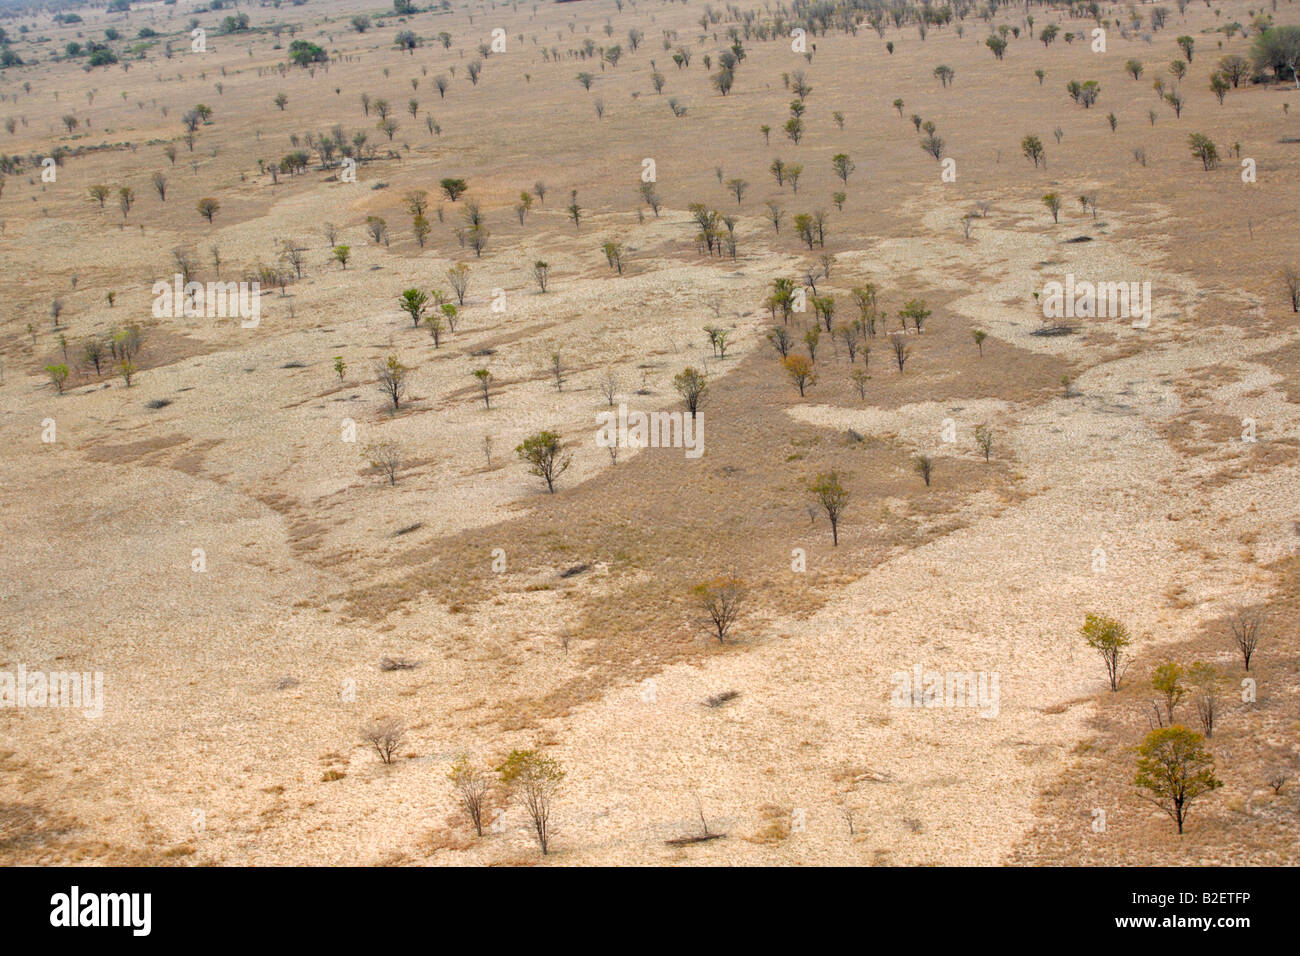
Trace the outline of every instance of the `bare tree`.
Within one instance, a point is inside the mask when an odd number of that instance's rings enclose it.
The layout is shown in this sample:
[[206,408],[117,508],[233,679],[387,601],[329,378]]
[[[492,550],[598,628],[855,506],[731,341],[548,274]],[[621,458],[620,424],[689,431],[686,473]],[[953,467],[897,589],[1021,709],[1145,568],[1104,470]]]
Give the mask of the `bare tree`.
[[463,307],[469,281],[469,267],[464,263],[458,263],[457,265],[447,270],[447,278],[457,296],[458,304]]
[[1239,607],[1233,611],[1229,621],[1229,626],[1234,644],[1242,656],[1245,669],[1249,673],[1251,660],[1260,642],[1263,626],[1266,620],[1266,613],[1262,607],[1249,608]]
[[734,576],[722,576],[695,586],[692,592],[701,603],[709,624],[714,631],[720,644],[724,644],[739,618],[745,602],[746,590],[742,580]]
[[904,369],[905,364],[910,355],[911,351],[902,335],[896,334],[891,336],[891,343],[900,374]]
[[1285,283],[1292,308],[1294,313],[1300,312],[1300,271],[1292,267],[1288,267],[1283,271],[1282,276]]
[[390,485],[395,485],[397,473],[400,469],[403,460],[400,446],[395,441],[382,441],[367,445],[363,451],[363,455],[371,467],[382,473],[388,480]]
[[601,383],[601,389],[607,400],[608,406],[613,406],[619,387],[619,378],[616,372],[611,368],[607,368]]
[[363,726],[361,731],[362,741],[374,747],[384,764],[391,764],[393,756],[401,744],[405,736],[405,725],[396,717],[380,717]]
[[483,836],[483,816],[487,796],[491,790],[492,780],[488,773],[473,766],[467,755],[461,754],[453,764],[448,776],[456,790],[462,806],[469,816],[478,836]]

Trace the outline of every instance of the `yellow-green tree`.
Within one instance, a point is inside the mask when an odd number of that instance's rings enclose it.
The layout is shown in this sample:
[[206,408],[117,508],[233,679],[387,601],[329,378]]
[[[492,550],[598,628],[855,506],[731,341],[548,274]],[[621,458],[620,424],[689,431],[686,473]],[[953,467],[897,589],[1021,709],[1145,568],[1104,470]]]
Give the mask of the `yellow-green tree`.
[[832,528],[833,546],[838,546],[838,524],[851,494],[842,487],[839,473],[833,470],[819,475],[810,487],[819,504],[826,512]]
[[1178,833],[1182,834],[1190,806],[1195,799],[1222,786],[1222,782],[1215,777],[1212,757],[1202,746],[1204,737],[1180,725],[1152,730],[1139,747],[1135,784],[1145,792],[1142,796],[1163,810],[1175,821]]
[[1106,668],[1111,690],[1117,691],[1126,665],[1124,658],[1124,649],[1132,643],[1125,626],[1115,619],[1102,615],[1088,614],[1080,632],[1088,646],[1096,650],[1102,658]]
[[513,750],[497,769],[500,780],[510,794],[511,799],[523,806],[529,815],[543,855],[548,854],[552,833],[552,812],[554,799],[565,776],[565,771],[556,760],[536,750]]

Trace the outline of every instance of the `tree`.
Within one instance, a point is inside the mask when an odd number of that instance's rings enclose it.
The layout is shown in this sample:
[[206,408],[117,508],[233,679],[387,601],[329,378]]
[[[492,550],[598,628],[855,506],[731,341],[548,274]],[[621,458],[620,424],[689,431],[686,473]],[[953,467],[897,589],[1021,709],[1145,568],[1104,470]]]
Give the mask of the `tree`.
[[775,326],[768,332],[767,337],[782,359],[788,356],[793,345],[793,340],[789,333],[788,329],[783,326]]
[[[820,326],[814,324],[805,331],[804,340],[809,353],[808,360],[815,363],[815,353],[820,340],[821,332]],[[814,384],[815,378],[809,378],[807,384]],[[801,395],[804,393],[801,388]]]
[[1045,168],[1045,151],[1042,142],[1038,137],[1031,135],[1026,135],[1021,142],[1021,147],[1024,154],[1028,158],[1032,160],[1036,169],[1041,163]]
[[992,35],[985,39],[985,44],[993,53],[996,59],[1000,61],[1003,59],[1008,43],[1006,39],[997,35]]
[[931,457],[923,454],[919,454],[913,457],[913,469],[922,477],[926,487],[930,486],[934,463]]
[[395,413],[400,407],[400,403],[406,391],[407,385],[408,368],[401,363],[395,356],[390,355],[385,362],[379,363],[376,367],[377,385],[392,404]]
[[789,355],[782,360],[782,365],[793,383],[798,389],[801,397],[805,396],[806,388],[816,383],[813,361],[800,355]]
[[856,167],[847,154],[840,153],[833,156],[831,161],[834,172],[843,182],[847,183],[847,179],[854,171]]
[[816,317],[822,321],[827,332],[832,331],[832,324],[835,308],[835,301],[833,296],[828,295],[826,296],[814,296],[812,301]]
[[1189,64],[1193,61],[1194,39],[1189,36],[1178,36],[1176,41],[1186,57]]
[[1216,146],[1212,140],[1202,134],[1197,133],[1189,135],[1189,145],[1192,152],[1203,164],[1203,169],[1207,171],[1218,166],[1219,157]]
[[396,475],[402,465],[402,456],[400,446],[394,441],[384,441],[368,444],[362,452],[371,467],[384,475],[388,480],[390,485],[396,485]]
[[328,60],[328,54],[319,46],[304,40],[295,40],[289,45],[288,53],[290,62],[305,68],[316,62],[324,62]]
[[467,264],[462,262],[453,267],[448,269],[446,275],[457,297],[457,303],[463,307],[468,287],[470,270]]
[[428,294],[416,288],[411,288],[404,291],[399,298],[399,307],[413,319],[413,327],[418,327],[423,317],[424,311],[429,301]]
[[720,644],[725,644],[739,618],[746,599],[746,589],[743,581],[735,576],[721,576],[696,585],[691,591],[700,603],[707,618],[707,623],[715,633]]
[[1188,689],[1182,684],[1187,672],[1177,663],[1167,662],[1156,667],[1152,679],[1152,687],[1164,701],[1166,721],[1171,727],[1174,723],[1174,710],[1186,695]]
[[428,237],[431,231],[431,225],[426,217],[422,214],[418,214],[413,217],[412,225],[413,233],[419,246],[423,248]]
[[1059,27],[1054,24],[1050,24],[1041,29],[1039,33],[1039,38],[1045,47],[1049,47],[1059,33]]
[[582,214],[582,209],[577,200],[577,190],[571,190],[571,200],[570,204],[567,208],[568,215],[575,222],[575,229],[580,229],[580,222]]
[[604,242],[602,249],[606,256],[609,266],[617,271],[617,274],[621,276],[624,271],[624,251],[622,243],[614,240]]
[[383,763],[391,764],[393,756],[403,741],[405,734],[404,724],[396,717],[383,717],[370,722],[362,728],[361,734],[363,741],[375,749]]
[[1125,65],[1125,71],[1132,76],[1134,80],[1139,80],[1144,70],[1143,64],[1138,59],[1129,59]]
[[151,181],[161,201],[165,202],[168,182],[166,176],[159,171],[156,171],[152,174]]
[[462,806],[468,814],[478,836],[483,836],[483,813],[487,796],[491,789],[491,777],[485,772],[473,766],[466,754],[460,754],[452,765],[448,778],[456,790]]
[[1223,104],[1226,94],[1231,87],[1227,78],[1221,73],[1215,72],[1210,79],[1210,90],[1216,97],[1220,105]]
[[736,196],[738,206],[742,204],[743,197],[749,185],[746,180],[738,178],[728,179],[726,185],[728,190]]
[[1112,618],[1088,613],[1080,632],[1088,646],[1094,649],[1101,656],[1106,669],[1111,691],[1118,691],[1120,682],[1127,667],[1124,649],[1132,643],[1125,625]]
[[490,388],[492,380],[492,376],[489,370],[485,369],[477,369],[472,373],[478,382],[486,409],[490,409]]
[[374,215],[366,216],[365,226],[367,231],[371,236],[372,240],[377,244],[387,244],[388,238],[388,232],[385,218]]
[[1251,67],[1250,62],[1244,57],[1235,54],[1223,57],[1218,63],[1218,72],[1229,80],[1233,88],[1238,88],[1240,81],[1250,75]]
[[673,377],[673,385],[683,399],[692,418],[696,417],[699,407],[708,389],[707,379],[704,373],[692,367],[688,367]]
[[977,445],[985,459],[986,463],[989,461],[992,447],[994,442],[994,434],[984,423],[976,426],[974,433],[975,440]]
[[53,364],[45,366],[45,370],[52,384],[60,396],[64,393],[65,385],[67,379],[69,375],[69,369],[67,365],[63,364]]
[[915,330],[919,335],[922,331],[924,322],[932,314],[931,310],[927,309],[924,300],[910,299],[899,312],[899,316],[905,327],[907,319],[912,319]]
[[972,332],[972,337],[978,348],[980,356],[982,357],[982,346],[987,337],[987,331],[980,329],[974,329]]
[[468,188],[466,180],[459,178],[452,178],[448,177],[441,180],[439,185],[447,196],[448,200],[454,203]]
[[553,802],[566,773],[557,761],[535,750],[521,750],[515,749],[497,769],[502,784],[506,787],[512,798],[525,808],[533,824],[534,832],[543,855],[548,854],[552,833],[551,819]]
[[424,320],[427,328],[434,342],[435,349],[440,347],[441,338],[444,327],[443,315],[439,312],[435,312],[426,316]]
[[584,89],[589,91],[591,87],[594,78],[589,72],[582,72],[576,75],[579,83]]
[[533,274],[541,293],[545,293],[550,271],[550,267],[548,263],[542,260],[538,260],[534,263],[533,270]]
[[1203,662],[1195,661],[1187,673],[1193,700],[1205,738],[1211,738],[1217,716],[1218,692],[1221,676],[1216,668]]
[[920,144],[923,150],[937,160],[941,160],[945,149],[946,145],[944,140],[933,132],[929,132],[922,140]]
[[216,213],[220,208],[220,204],[215,198],[201,198],[197,204],[197,209],[201,216],[205,218],[211,224]]
[[1041,201],[1049,210],[1053,216],[1054,223],[1059,222],[1059,213],[1062,206],[1062,200],[1059,194],[1053,192],[1049,192],[1042,197]]
[[1195,799],[1223,785],[1215,776],[1213,758],[1202,746],[1204,737],[1180,725],[1152,730],[1139,747],[1135,785],[1150,793],[1142,796],[1164,811],[1176,822],[1178,835],[1182,834],[1190,806]]
[[97,200],[101,208],[103,208],[106,200],[111,194],[111,188],[104,184],[97,184],[89,187],[89,193],[94,200]]
[[911,349],[906,343],[905,337],[900,334],[895,334],[890,336],[890,343],[894,353],[899,372],[903,372],[905,364],[911,353]]
[[120,209],[124,218],[127,216],[135,201],[135,194],[131,187],[124,186],[119,188],[118,192]]
[[832,528],[833,546],[838,546],[838,524],[850,497],[849,493],[841,486],[839,474],[833,470],[817,477],[810,489],[816,497],[819,504],[826,512]]
[[349,245],[338,245],[333,248],[333,256],[340,263],[344,271],[351,253]]
[[281,91],[274,99],[274,104],[282,111],[284,111],[287,105],[288,99],[287,95]]
[[1249,673],[1251,660],[1261,641],[1263,627],[1266,621],[1266,611],[1261,607],[1250,608],[1240,607],[1232,612],[1228,623],[1233,642],[1242,657],[1245,670]]
[[333,366],[341,383],[343,380],[347,366],[341,355],[334,358]]
[[515,449],[517,456],[529,466],[530,473],[545,480],[549,493],[554,493],[554,481],[572,464],[572,456],[567,453],[559,435],[549,430],[542,430],[528,437]]
[[96,376],[99,377],[105,357],[105,346],[103,340],[98,337],[91,337],[85,341],[82,347],[82,359],[84,364],[94,368]]
[[1300,312],[1300,271],[1292,267],[1286,267],[1281,274],[1288,293],[1293,313]]

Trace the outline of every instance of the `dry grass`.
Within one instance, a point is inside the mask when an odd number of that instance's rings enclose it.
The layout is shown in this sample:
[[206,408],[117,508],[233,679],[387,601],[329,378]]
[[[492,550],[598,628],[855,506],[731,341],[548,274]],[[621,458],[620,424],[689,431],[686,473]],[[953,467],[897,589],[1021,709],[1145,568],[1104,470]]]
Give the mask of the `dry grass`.
[[[3,495],[6,525],[0,664],[104,670],[110,706],[93,733],[67,714],[0,711],[0,857],[4,862],[534,865],[539,859],[517,811],[489,839],[469,839],[444,775],[456,752],[497,759],[514,746],[546,746],[568,768],[556,862],[754,863],[1133,862],[1177,859],[1293,862],[1295,789],[1264,793],[1265,744],[1295,739],[1291,645],[1261,651],[1261,703],[1225,719],[1229,787],[1200,808],[1180,848],[1131,799],[1129,747],[1144,718],[1136,686],[1164,654],[1214,654],[1213,618],[1242,595],[1276,593],[1280,621],[1291,614],[1300,361],[1277,275],[1294,251],[1274,233],[1300,158],[1279,140],[1287,91],[1252,84],[1218,105],[1206,88],[1216,25],[1252,9],[1242,0],[1200,9],[1146,43],[1112,36],[1111,55],[1023,38],[995,63],[973,29],[887,32],[818,37],[804,142],[785,141],[787,44],[752,40],[730,97],[710,90],[694,7],[614,8],[606,3],[457,9],[412,21],[418,33],[447,28],[456,46],[393,50],[396,17],[359,36],[340,0],[303,6],[249,11],[256,26],[287,20],[332,50],[329,69],[278,71],[286,54],[269,31],[213,40],[210,53],[89,72],[53,59],[0,77],[0,116],[23,120],[2,149],[20,156],[70,148],[56,184],[10,175],[0,202]],[[864,401],[842,345],[822,336],[815,385],[801,400],[764,337],[771,280],[804,275],[824,251],[836,257],[818,291],[836,296],[838,322],[855,317],[849,289],[871,280],[889,317],[916,297],[934,311],[901,374],[881,336],[871,345]],[[275,260],[284,238],[307,249],[304,280],[264,296],[262,324],[150,317],[151,283],[173,273],[172,250],[190,249],[206,282],[218,246],[223,279]],[[703,458],[651,448],[611,462],[593,440],[607,367],[634,409],[680,408],[671,377],[688,364],[709,369]],[[1008,697],[1000,720],[919,719],[885,707],[887,678],[907,656],[1004,671]],[[1102,319],[1046,337],[1031,292],[1066,273],[1151,280],[1159,305],[1150,331]],[[1096,671],[1067,644],[1083,612],[1111,603],[1150,638],[1123,694],[1095,697]],[[260,167],[337,122],[382,146],[352,186],[319,169],[275,182]],[[85,339],[137,321],[146,331],[135,384],[77,369],[59,398],[42,370]],[[446,175],[465,175],[493,233],[481,259],[455,239],[463,204],[433,202],[428,246],[415,244],[401,197]],[[1146,121],[1150,89],[1123,76],[1124,59],[1172,60],[1178,32],[1200,36],[1183,120]],[[395,308],[404,287],[446,287],[445,269],[462,259],[473,276],[458,328],[438,349]],[[573,58],[543,62],[538,47],[603,40],[604,21],[645,29],[646,44],[581,91]],[[689,588],[723,572],[749,582],[747,611],[725,647],[707,635]],[[563,434],[576,456],[553,497],[514,460],[513,447],[543,426]],[[737,214],[738,258],[701,256],[687,206],[697,200]],[[1233,163],[1203,174],[1185,147],[1193,129],[1242,146],[1259,164],[1260,182],[1243,188]],[[411,738],[388,768],[356,741],[359,715],[402,714]],[[683,800],[707,782],[711,826],[747,837],[674,847]],[[836,549],[806,486],[833,467],[852,494]],[[413,369],[408,402],[391,415],[374,383],[374,364],[392,354]],[[961,172],[943,184],[906,115],[935,120]],[[512,45],[471,87],[460,65],[499,19]],[[406,463],[392,489],[370,473],[358,450],[375,439],[399,442]],[[102,9],[84,9],[85,25],[38,24],[50,50],[109,25]],[[802,247],[789,220],[819,207],[830,211],[826,250]],[[390,146],[360,109],[360,93],[391,101],[402,127]],[[92,183],[133,185],[138,201],[128,217],[87,198]],[[1102,81],[1103,112],[1070,107],[1062,87],[1071,76]],[[662,216],[645,211],[635,187],[643,156],[657,160]],[[180,140],[179,115],[200,101],[216,110],[191,153]],[[165,6],[129,16],[182,39],[191,11]],[[776,155],[805,167],[798,194],[778,188],[766,169]],[[1015,146],[1031,130],[1047,141],[1051,167],[1035,170]],[[321,227],[332,220],[354,253],[346,271],[332,262]],[[691,69],[666,68],[660,30],[696,51]],[[615,277],[599,250],[607,239],[626,244],[629,272]],[[521,226],[512,206],[539,179],[550,189]],[[1091,806],[1117,807],[1106,842],[1089,837]],[[1088,571],[1091,552],[1103,544],[1124,584]],[[829,157],[847,149],[858,167],[846,186],[833,177]],[[728,358],[714,359],[701,326],[730,330]],[[981,422],[998,436],[988,465],[970,437]],[[1058,226],[1037,201],[1050,188],[1068,198]],[[391,247],[365,238],[367,215],[388,219]],[[495,379],[488,412],[469,373],[485,366]],[[538,295],[530,271],[539,257],[552,263],[551,289]],[[751,182],[739,207],[713,168]],[[911,470],[917,452],[936,456],[932,488]],[[992,204],[964,239],[959,218],[981,199]],[[571,188],[588,214],[577,230],[563,212]],[[769,198],[787,211],[780,236],[762,215]],[[211,226],[193,208],[210,194],[223,205]],[[652,56],[668,78],[663,97],[648,87]],[[929,75],[941,60],[958,70],[950,90]],[[165,205],[148,185],[155,168],[171,179]],[[1081,191],[1100,193],[1098,219],[1078,209]],[[547,363],[561,351],[565,389],[554,389]],[[724,687],[740,693],[721,707],[700,706]],[[456,64],[445,100],[430,84]],[[1245,417],[1257,422],[1259,442],[1240,442]],[[949,417],[960,437],[951,447],[937,437]],[[45,420],[57,421],[59,441],[39,442]],[[793,810],[807,811],[807,832],[790,832]]]

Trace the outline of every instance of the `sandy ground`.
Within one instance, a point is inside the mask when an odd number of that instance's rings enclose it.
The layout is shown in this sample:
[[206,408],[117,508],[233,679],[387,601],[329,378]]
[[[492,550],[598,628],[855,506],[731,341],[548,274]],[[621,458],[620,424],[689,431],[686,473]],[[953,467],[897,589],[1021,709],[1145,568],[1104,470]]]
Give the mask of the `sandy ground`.
[[[27,116],[10,149],[35,152],[64,133],[57,117],[74,100],[106,142],[177,137],[178,115],[228,67],[214,132],[179,163],[166,207],[147,195],[159,145],[68,160],[57,189],[11,177],[3,194],[0,422],[0,668],[103,671],[107,706],[98,720],[59,710],[0,710],[0,858],[10,862],[531,864],[539,859],[520,808],[508,807],[482,841],[471,838],[445,774],[458,752],[487,765],[517,746],[545,747],[569,772],[556,810],[555,862],[567,864],[989,864],[1009,861],[1105,704],[1102,669],[1076,637],[1086,612],[1118,616],[1156,657],[1236,604],[1273,593],[1271,563],[1294,551],[1299,411],[1284,354],[1297,339],[1275,275],[1292,247],[1282,232],[1244,254],[1245,233],[1294,203],[1295,156],[1275,144],[1296,128],[1275,90],[1234,90],[1223,112],[1204,89],[1213,35],[1199,33],[1189,114],[1260,155],[1261,183],[1244,197],[1231,167],[1203,180],[1171,115],[1147,130],[1145,97],[1120,85],[1124,58],[1173,55],[1175,29],[1116,43],[1102,74],[1124,136],[1144,136],[1153,168],[1135,167],[1100,115],[1065,114],[1064,77],[1094,68],[1086,52],[1020,40],[1014,86],[972,35],[895,36],[900,55],[878,56],[874,34],[819,39],[808,143],[761,146],[755,130],[786,110],[783,51],[755,40],[735,94],[708,96],[705,74],[667,67],[658,32],[675,28],[700,57],[694,8],[646,7],[628,15],[651,39],[596,82],[610,112],[598,122],[571,74],[598,63],[489,58],[481,87],[468,88],[462,67],[445,102],[428,85],[488,28],[459,11],[419,25],[451,24],[458,46],[405,60],[389,45],[396,20],[359,38],[338,20],[310,27],[349,55],[318,75],[274,73],[284,54],[259,33],[253,59],[224,40],[205,66],[156,62],[90,77],[63,63],[3,77],[0,113]],[[849,318],[852,284],[881,283],[890,312],[915,295],[937,308],[903,377],[876,341],[866,402],[849,391],[844,356],[819,357],[824,382],[781,418],[837,442],[848,429],[936,459],[936,488],[956,466],[981,468],[972,430],[987,423],[996,434],[989,484],[927,511],[923,491],[854,494],[842,530],[845,549],[884,539],[891,516],[929,532],[847,569],[825,554],[826,521],[790,526],[762,558],[790,592],[804,587],[788,564],[799,547],[838,585],[807,615],[761,593],[725,649],[683,614],[691,648],[660,668],[646,628],[646,665],[587,639],[560,650],[580,600],[671,579],[672,568],[567,550],[513,572],[463,608],[448,582],[514,544],[508,530],[542,513],[544,493],[512,455],[523,437],[544,426],[570,439],[575,461],[560,485],[579,514],[620,468],[630,494],[691,495],[689,481],[663,490],[628,451],[615,467],[593,438],[610,370],[622,399],[645,411],[680,407],[670,379],[686,365],[706,368],[719,392],[769,362],[772,401],[793,402],[764,338],[771,279],[813,268],[818,255],[762,219],[762,199],[779,195],[789,214],[829,204],[829,154],[847,147],[859,158],[848,206],[832,220],[830,289]],[[150,324],[136,382],[79,371],[58,397],[41,371],[60,351],[47,306],[62,297],[71,344],[148,315],[152,279],[171,273],[171,250],[190,248],[210,279],[209,247],[219,245],[228,276],[273,258],[282,237],[308,248],[305,280],[266,297],[257,330],[223,319]],[[288,151],[287,134],[360,123],[359,91],[391,98],[413,148],[349,186],[316,171],[272,187],[254,161]],[[1066,273],[1152,283],[1157,299],[1150,329],[1094,319],[1077,336],[1041,337],[1033,293]],[[425,250],[410,241],[401,194],[467,173],[495,231],[483,259],[457,245],[452,204]],[[923,669],[997,675],[997,714],[893,705],[894,674]],[[406,286],[441,287],[455,262],[469,261],[473,281],[456,330],[438,350],[395,306]],[[701,196],[727,210],[714,161],[753,184],[739,216],[737,259],[700,256],[687,204]],[[891,103],[896,90],[947,134],[961,163],[960,188],[941,183]],[[510,13],[567,50],[616,11],[602,2]],[[930,344],[960,328],[984,328],[990,367],[1015,350],[1019,363],[993,384]],[[408,738],[389,767],[359,740],[360,723],[390,713],[405,720]],[[407,404],[393,416],[374,385],[373,365],[392,354],[413,368]],[[141,196],[128,219],[86,201],[86,183],[130,178]],[[638,216],[635,172],[647,151],[659,159],[664,210]],[[400,443],[405,465],[393,488],[368,470],[361,449],[376,440]],[[650,56],[694,111],[688,128],[645,90]],[[575,685],[595,687],[557,715],[509,720],[533,701]],[[446,130],[436,138],[402,111],[410,75]],[[799,194],[778,191],[765,170],[776,153],[809,167]],[[1049,361],[1071,369],[1068,396],[1012,377]],[[1013,147],[1030,127],[1046,140],[1054,166],[1032,171]],[[539,177],[551,181],[546,201],[519,227],[511,205]],[[331,264],[321,226],[335,220],[354,253],[346,271]],[[626,242],[630,271],[614,276],[598,249],[611,238]],[[362,222],[373,213],[388,217],[393,246],[370,244]],[[225,210],[211,228],[191,212],[198,196],[217,194]],[[664,840],[699,833],[700,817],[727,838],[678,849]],[[391,581],[404,600],[364,606],[355,595]],[[573,589],[552,588],[555,567],[592,562]],[[1057,187],[1068,200],[1055,228],[1036,196]],[[731,329],[728,358],[715,358],[700,328]],[[960,85],[941,94],[930,61],[955,64]],[[779,448],[753,447],[750,464],[778,475]],[[964,240],[959,216],[985,197],[993,204]],[[576,231],[562,210],[576,188],[588,215]],[[1072,196],[1100,189],[1100,218],[1080,213]],[[484,410],[472,371],[492,371],[492,408]],[[545,296],[531,282],[538,257],[554,270]],[[1050,61],[1053,93],[1022,76]],[[869,91],[850,69],[870,43]],[[381,671],[385,655],[419,662],[413,670]],[[269,99],[283,85],[296,111],[280,114]],[[1188,8],[1196,30],[1213,28],[1213,13]],[[842,135],[824,114],[833,107],[851,113]],[[561,390],[548,369],[557,350],[566,371]]]

